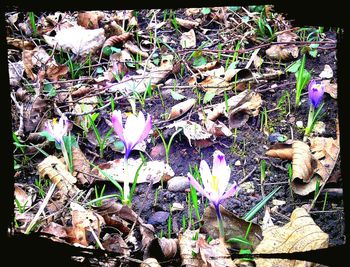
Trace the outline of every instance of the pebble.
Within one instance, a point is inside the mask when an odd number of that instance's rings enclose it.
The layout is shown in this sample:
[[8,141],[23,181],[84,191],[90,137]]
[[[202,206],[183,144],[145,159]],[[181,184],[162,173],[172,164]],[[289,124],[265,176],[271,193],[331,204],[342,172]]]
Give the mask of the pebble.
[[241,166],[241,164],[240,160],[238,160],[233,164],[236,166]]
[[188,188],[190,187],[190,183],[187,177],[185,176],[175,176],[167,182],[168,186],[168,190],[172,192],[180,192],[184,191]]
[[270,134],[268,138],[268,141],[273,144],[273,143],[280,142],[284,142],[288,139],[287,136],[282,134],[278,132],[277,132]]
[[172,204],[172,211],[180,211],[184,210],[184,207],[181,203],[175,202]]
[[296,126],[299,128],[303,128],[303,122],[301,121],[296,121]]
[[154,213],[153,213],[148,220],[148,222],[147,223],[155,226],[164,224],[166,223],[169,216],[169,212],[163,211],[158,211]]
[[282,200],[274,199],[272,200],[272,204],[276,206],[280,206],[286,204],[286,202]]
[[254,188],[254,183],[250,181],[249,182],[245,182],[243,183],[239,186],[240,190],[242,190],[248,194],[254,193],[255,189]]

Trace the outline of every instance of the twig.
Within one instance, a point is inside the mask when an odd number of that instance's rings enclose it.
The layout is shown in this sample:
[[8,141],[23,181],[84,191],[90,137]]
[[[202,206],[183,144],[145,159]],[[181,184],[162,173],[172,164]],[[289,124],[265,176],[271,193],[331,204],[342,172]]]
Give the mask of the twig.
[[257,168],[257,166],[255,166],[251,172],[239,181],[238,180],[238,185],[242,184],[242,183],[248,179],[255,171]]

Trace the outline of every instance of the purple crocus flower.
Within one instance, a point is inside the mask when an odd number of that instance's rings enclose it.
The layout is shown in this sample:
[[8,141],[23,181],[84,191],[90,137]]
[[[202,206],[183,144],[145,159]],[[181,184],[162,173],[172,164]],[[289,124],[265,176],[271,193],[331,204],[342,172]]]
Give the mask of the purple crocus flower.
[[61,116],[61,117],[58,122],[56,118],[53,119],[52,124],[52,126],[50,122],[46,122],[45,127],[47,132],[54,138],[57,143],[61,144],[63,141],[63,136],[65,136],[66,135],[68,130],[69,122],[66,116]]
[[322,99],[325,89],[325,85],[321,83],[317,83],[315,80],[311,80],[308,86],[308,89],[309,99],[315,110],[318,107]]
[[148,135],[152,127],[152,121],[150,116],[148,113],[146,121],[142,112],[139,112],[138,117],[133,114],[129,115],[126,121],[124,129],[122,123],[122,115],[120,110],[115,110],[112,114],[111,120],[115,131],[121,140],[124,144],[125,148],[125,156],[126,160],[129,156],[129,155],[136,145],[145,139]]
[[213,167],[211,171],[206,161],[202,160],[200,164],[200,173],[204,187],[204,188],[198,183],[190,173],[188,173],[188,178],[192,186],[199,192],[204,196],[208,198],[213,204],[216,210],[218,218],[219,224],[220,235],[223,236],[223,224],[221,216],[219,207],[221,202],[235,194],[239,188],[235,182],[226,192],[226,190],[229,180],[231,171],[225,160],[225,156],[220,150],[216,150],[213,155]]

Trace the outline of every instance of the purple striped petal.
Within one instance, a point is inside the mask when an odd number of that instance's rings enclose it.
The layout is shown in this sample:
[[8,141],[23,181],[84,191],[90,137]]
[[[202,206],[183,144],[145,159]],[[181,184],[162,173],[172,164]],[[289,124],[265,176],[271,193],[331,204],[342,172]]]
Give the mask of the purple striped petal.
[[236,182],[234,182],[231,188],[223,194],[220,198],[219,202],[221,202],[226,199],[232,196],[237,192],[238,188],[238,186]]

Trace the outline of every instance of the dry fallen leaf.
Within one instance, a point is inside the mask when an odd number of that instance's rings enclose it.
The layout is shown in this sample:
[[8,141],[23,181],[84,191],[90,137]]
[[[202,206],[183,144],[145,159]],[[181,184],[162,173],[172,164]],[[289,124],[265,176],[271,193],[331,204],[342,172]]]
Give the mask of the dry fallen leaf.
[[204,237],[204,235],[199,233],[198,234],[198,230],[191,230],[187,229],[184,233],[180,233],[178,238],[179,240],[180,255],[182,263],[181,267],[182,266],[186,266],[191,267],[201,266],[200,264],[200,260],[198,256],[199,250],[199,248],[197,244],[197,240],[194,239],[195,236],[198,236],[198,239]]
[[[299,51],[298,47],[294,44],[281,44],[279,45],[273,45],[269,48],[266,51],[267,56],[271,58],[271,59],[280,60],[289,60],[298,57]],[[298,35],[292,32],[286,32],[277,36],[277,42],[292,42],[297,40],[298,36]]]
[[[282,227],[275,226],[269,227],[263,231],[263,239],[261,242],[253,252],[254,254],[273,253],[288,253],[309,251],[328,247],[329,238],[328,234],[324,233],[316,224],[304,208],[296,208],[291,215],[290,222]],[[303,262],[295,260],[278,259],[272,259],[256,258],[255,262],[257,266],[262,267],[284,266],[289,267],[300,266],[305,266]]]
[[206,119],[204,123],[207,130],[210,133],[215,137],[226,136],[228,137],[232,135],[232,133],[230,129],[223,123],[220,121],[214,122],[210,120]]
[[292,144],[278,143],[277,143],[273,145],[266,151],[265,155],[272,157],[279,158],[285,160],[292,160],[293,158],[293,151]]
[[[100,164],[98,167],[104,172],[112,178],[119,182],[127,182],[133,184],[135,176],[137,170],[142,163],[141,159],[134,160],[136,159],[128,158],[128,174],[127,178],[124,174],[124,159],[118,159],[104,163]],[[158,182],[162,179],[167,179],[174,176],[174,172],[170,166],[162,161],[149,161],[144,165],[142,166],[139,172],[137,183],[153,182],[154,184]],[[103,175],[98,169],[94,168],[91,172],[95,175],[97,175],[103,180],[108,181],[108,178]]]
[[315,171],[322,179],[325,183],[327,181],[331,174],[337,161],[340,151],[339,140],[331,138],[316,137],[314,138],[310,138],[310,148],[313,155],[318,161],[317,166]]
[[176,256],[178,249],[178,239],[171,239],[163,237],[161,238],[155,238],[149,243],[145,249],[144,256],[144,257],[148,258],[150,257],[157,258],[157,260],[162,261],[174,258]]
[[35,47],[34,43],[33,43],[29,41],[15,38],[7,37],[6,36],[7,44],[15,47],[20,49],[31,50]]
[[183,19],[177,17],[175,18],[177,23],[181,26],[188,29],[191,29],[199,26],[199,22],[191,20]]
[[95,29],[99,28],[99,21],[104,18],[104,13],[100,11],[87,11],[85,12],[79,12],[78,14],[77,21],[78,25],[79,25],[87,29]]
[[330,81],[329,80],[325,80],[321,82],[325,85],[325,92],[329,94],[332,98],[337,99],[337,93],[338,89],[337,87],[337,83],[330,83]]
[[14,189],[15,187],[14,194],[15,198],[19,203],[21,207],[27,209],[32,206],[32,197],[27,194],[19,185],[15,184]]
[[[236,236],[244,237],[248,228],[250,223],[238,217],[221,206],[220,205],[220,209],[224,224],[225,240],[227,240],[233,237],[238,237]],[[219,238],[219,232],[216,212],[214,207],[211,205],[204,210],[203,220],[203,224],[201,228],[201,232],[205,233],[215,239]],[[254,248],[260,243],[260,239],[257,237],[261,237],[261,229],[258,224],[252,223],[250,231],[247,238],[252,244],[253,248]],[[231,247],[239,248],[240,243],[232,243]]]
[[140,265],[140,267],[161,267],[161,266],[157,260],[158,259],[152,258],[148,258],[144,260],[143,261]]
[[71,50],[74,54],[79,55],[85,55],[90,53],[94,53],[97,49],[101,48],[106,38],[104,34],[104,29],[96,29],[90,30],[80,26],[76,26],[67,28],[57,31],[57,34],[53,37],[47,35],[43,35],[44,40],[53,48],[57,43],[57,49],[62,49],[65,51]]
[[48,176],[52,182],[56,184],[58,189],[65,195],[74,196],[79,190],[75,185],[77,179],[68,171],[66,166],[55,156],[49,156],[37,165],[39,175],[42,177]]
[[235,106],[230,106],[229,114],[228,115],[229,121],[229,125],[230,129],[237,128],[241,127],[242,126],[246,123],[250,116],[256,116],[259,114],[259,110],[262,103],[262,99],[259,93],[254,92],[250,92],[251,93],[247,94],[247,97],[245,98]]
[[173,120],[183,115],[187,112],[193,107],[196,102],[196,99],[192,98],[190,99],[189,99],[179,103],[172,107],[168,117],[167,120]]
[[190,146],[192,146],[191,141],[194,140],[206,140],[212,136],[212,134],[211,134],[205,130],[202,126],[194,122],[190,121],[177,121],[172,124],[166,127],[169,127],[167,128],[175,127],[175,129],[181,128],[183,129],[183,133],[187,138],[189,142]]
[[69,70],[68,66],[64,65],[58,65],[55,63],[50,63],[46,71],[47,78],[51,81],[57,81],[61,78],[66,76],[69,71]]
[[89,162],[81,150],[77,147],[73,146],[72,149],[73,164],[75,175],[81,185],[90,184],[93,182],[93,178],[89,175],[90,173],[90,166]]
[[201,259],[204,263],[199,266],[212,267],[233,267],[237,266],[232,262],[231,256],[224,243],[219,239],[217,239],[211,240],[209,244],[207,243],[203,237],[202,237],[198,239],[198,245]]
[[185,32],[183,33],[180,38],[180,44],[184,49],[187,48],[192,48],[196,47],[196,37],[195,33],[193,29],[189,30],[191,31]]
[[67,237],[68,237],[66,229],[67,228],[63,226],[54,222],[52,222],[49,224],[40,231],[43,233],[45,233],[53,235],[58,238],[62,238],[63,239]]
[[319,75],[320,78],[331,79],[333,76],[333,71],[331,67],[327,64],[325,64],[324,69]]
[[132,41],[127,41],[124,45],[124,47],[128,50],[133,54],[138,55],[136,54],[140,55],[144,58],[148,58],[149,56],[149,54],[148,53],[143,51],[136,45],[131,42]]
[[120,235],[116,233],[111,233],[113,234],[107,234],[104,236],[102,244],[104,248],[108,251],[114,252],[122,255],[129,256],[130,256],[130,249],[129,249],[127,244],[124,240]]

